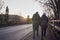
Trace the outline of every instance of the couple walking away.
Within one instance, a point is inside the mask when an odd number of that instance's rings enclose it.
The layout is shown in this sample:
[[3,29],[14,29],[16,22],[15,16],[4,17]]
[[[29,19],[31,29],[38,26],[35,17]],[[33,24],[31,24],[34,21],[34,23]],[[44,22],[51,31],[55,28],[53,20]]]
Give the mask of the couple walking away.
[[41,18],[38,13],[37,11],[35,14],[34,13],[32,18],[33,24],[33,39],[35,39],[35,31],[37,31],[37,36],[39,36],[39,26],[41,26],[41,40],[43,40],[43,36],[47,35],[46,34],[46,31],[48,22],[48,18],[45,13],[44,13]]

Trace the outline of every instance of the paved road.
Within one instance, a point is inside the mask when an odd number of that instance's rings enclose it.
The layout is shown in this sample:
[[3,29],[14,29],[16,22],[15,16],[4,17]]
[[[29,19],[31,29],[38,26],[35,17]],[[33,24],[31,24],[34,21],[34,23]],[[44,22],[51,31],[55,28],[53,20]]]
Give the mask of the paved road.
[[19,40],[27,34],[32,31],[32,24],[26,24],[24,25],[20,25],[8,27],[0,28],[0,40]]
[[[35,39],[33,39],[33,32],[31,32],[20,40],[40,40],[41,40],[41,27],[39,27],[39,36],[37,36],[36,34]],[[42,38],[44,39],[43,40],[55,40],[54,35],[52,32],[52,30],[51,30],[49,25],[46,32],[46,36]]]

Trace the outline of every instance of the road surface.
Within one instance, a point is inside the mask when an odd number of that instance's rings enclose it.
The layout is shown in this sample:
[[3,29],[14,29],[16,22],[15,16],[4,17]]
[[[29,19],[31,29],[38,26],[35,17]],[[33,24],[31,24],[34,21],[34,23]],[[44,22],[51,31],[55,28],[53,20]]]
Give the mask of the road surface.
[[20,25],[12,26],[8,27],[0,28],[0,40],[19,40],[29,33],[30,32],[32,31],[32,24],[26,24],[24,25]]
[[[54,35],[50,25],[47,27],[46,34],[43,38],[43,40],[56,40],[56,37]],[[22,38],[21,40],[41,40],[41,27],[39,27],[39,36],[35,35],[35,39],[33,39],[33,32],[31,32],[27,35]]]

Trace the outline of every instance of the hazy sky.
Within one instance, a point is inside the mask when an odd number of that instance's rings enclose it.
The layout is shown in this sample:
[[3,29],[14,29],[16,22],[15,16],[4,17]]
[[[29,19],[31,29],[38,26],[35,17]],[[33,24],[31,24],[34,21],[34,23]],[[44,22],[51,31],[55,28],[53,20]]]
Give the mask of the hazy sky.
[[42,12],[43,14],[42,9],[39,5],[38,3],[33,0],[4,0],[5,4],[8,5],[9,9],[9,14],[21,15],[25,17],[27,17],[28,14],[31,18],[33,14],[37,11],[38,11],[41,16]]

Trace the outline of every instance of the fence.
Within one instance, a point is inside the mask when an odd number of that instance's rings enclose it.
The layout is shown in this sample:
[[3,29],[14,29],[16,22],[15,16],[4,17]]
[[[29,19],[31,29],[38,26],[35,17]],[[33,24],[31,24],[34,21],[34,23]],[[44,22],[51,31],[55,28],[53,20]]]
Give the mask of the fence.
[[51,30],[53,31],[55,38],[55,40],[60,40],[60,27],[55,25],[55,22],[58,22],[59,24],[60,20],[50,20],[49,23],[50,26],[51,24]]

